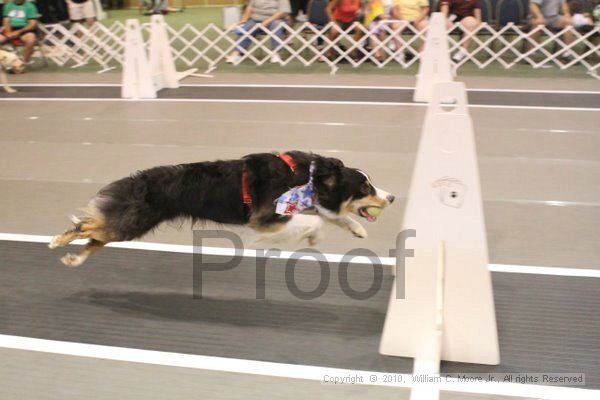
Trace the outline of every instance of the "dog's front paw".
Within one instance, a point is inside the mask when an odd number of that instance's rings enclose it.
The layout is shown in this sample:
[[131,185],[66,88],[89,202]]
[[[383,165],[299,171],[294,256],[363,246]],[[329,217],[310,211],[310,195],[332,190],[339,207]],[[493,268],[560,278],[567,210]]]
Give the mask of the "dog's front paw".
[[369,235],[368,234],[366,230],[363,226],[358,223],[355,223],[357,224],[351,227],[351,231],[353,234],[355,236],[359,238],[365,238]]
[[78,255],[70,253],[68,253],[60,259],[63,264],[70,267],[76,267],[82,264],[84,260],[86,259]]

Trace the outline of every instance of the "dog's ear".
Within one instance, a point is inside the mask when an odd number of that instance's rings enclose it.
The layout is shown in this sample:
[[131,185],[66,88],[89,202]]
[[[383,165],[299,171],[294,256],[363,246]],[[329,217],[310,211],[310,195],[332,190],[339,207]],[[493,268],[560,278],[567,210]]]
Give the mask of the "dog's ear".
[[316,173],[316,177],[317,181],[321,183],[329,189],[333,189],[338,183],[340,179],[341,175],[341,171],[344,166],[343,162],[336,158],[322,158],[319,163],[317,163]]

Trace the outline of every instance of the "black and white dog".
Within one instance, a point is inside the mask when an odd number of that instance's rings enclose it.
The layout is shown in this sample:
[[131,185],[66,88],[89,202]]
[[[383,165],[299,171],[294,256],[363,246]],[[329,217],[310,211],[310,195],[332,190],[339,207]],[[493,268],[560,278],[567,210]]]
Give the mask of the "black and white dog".
[[[130,240],[141,237],[162,222],[180,218],[190,218],[194,221],[210,220],[219,223],[247,226],[265,239],[287,236],[298,239],[307,239],[312,246],[320,239],[323,219],[338,225],[363,238],[368,235],[364,227],[349,215],[354,214],[371,221],[377,219],[368,211],[374,207],[380,210],[394,201],[394,196],[374,186],[367,174],[358,169],[345,167],[341,160],[298,151],[293,151],[281,154],[269,153],[252,154],[238,160],[205,162],[150,168],[109,184],[95,195],[84,209],[84,217],[71,217],[75,227],[53,238],[48,247],[53,248],[64,246],[77,239],[89,239],[88,243],[79,254],[67,254],[61,260],[65,265],[76,266],[84,262],[90,254],[110,242]],[[278,207],[278,199],[299,188],[305,192],[292,193],[289,198],[307,192],[312,194],[303,205],[316,210],[316,215],[301,214],[302,208],[292,203],[283,214]],[[294,213],[290,208],[300,212]]]

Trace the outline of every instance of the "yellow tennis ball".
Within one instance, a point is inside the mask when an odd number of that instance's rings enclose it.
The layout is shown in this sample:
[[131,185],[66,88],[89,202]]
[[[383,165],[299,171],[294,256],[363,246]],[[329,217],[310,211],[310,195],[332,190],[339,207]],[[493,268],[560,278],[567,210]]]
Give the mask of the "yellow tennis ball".
[[377,217],[382,213],[383,209],[379,207],[371,206],[373,207],[368,207],[367,210],[366,210],[369,215],[373,217]]

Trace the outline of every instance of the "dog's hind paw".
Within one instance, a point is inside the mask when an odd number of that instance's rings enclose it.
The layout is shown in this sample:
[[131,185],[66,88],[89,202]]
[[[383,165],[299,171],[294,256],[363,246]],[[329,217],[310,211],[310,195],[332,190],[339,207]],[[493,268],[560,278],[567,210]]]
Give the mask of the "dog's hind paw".
[[60,259],[63,264],[70,267],[76,267],[80,265],[85,261],[85,257],[78,255],[70,253],[68,253]]
[[60,241],[59,235],[55,236],[54,236],[49,243],[48,246],[50,249],[54,249],[61,246]]

